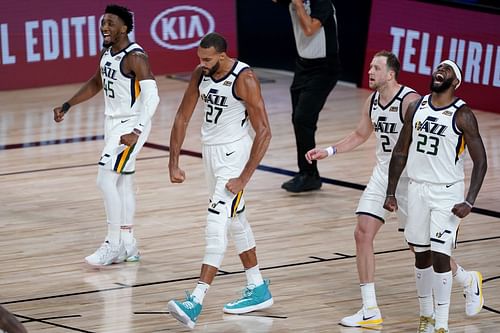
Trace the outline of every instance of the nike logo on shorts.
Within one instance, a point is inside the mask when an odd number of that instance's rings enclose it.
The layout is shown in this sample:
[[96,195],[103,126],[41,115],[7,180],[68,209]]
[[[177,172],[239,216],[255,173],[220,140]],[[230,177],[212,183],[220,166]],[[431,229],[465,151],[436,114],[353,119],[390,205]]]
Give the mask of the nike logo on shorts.
[[234,152],[235,154],[235,151],[231,151],[233,152],[227,153],[224,155],[229,156],[233,154]]
[[124,123],[130,120],[131,119],[127,119],[125,120],[121,120],[121,123]]
[[446,188],[449,188],[455,184],[449,184],[444,186],[446,186]]

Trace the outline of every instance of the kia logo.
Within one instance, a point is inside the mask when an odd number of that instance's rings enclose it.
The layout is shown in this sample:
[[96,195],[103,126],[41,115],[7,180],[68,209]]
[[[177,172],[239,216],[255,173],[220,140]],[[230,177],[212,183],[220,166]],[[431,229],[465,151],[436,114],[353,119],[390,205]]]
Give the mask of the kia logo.
[[215,22],[213,16],[207,11],[199,7],[183,5],[170,8],[157,15],[151,24],[150,33],[154,41],[161,46],[168,49],[179,50],[186,50],[198,46],[200,41],[203,36],[215,30]]

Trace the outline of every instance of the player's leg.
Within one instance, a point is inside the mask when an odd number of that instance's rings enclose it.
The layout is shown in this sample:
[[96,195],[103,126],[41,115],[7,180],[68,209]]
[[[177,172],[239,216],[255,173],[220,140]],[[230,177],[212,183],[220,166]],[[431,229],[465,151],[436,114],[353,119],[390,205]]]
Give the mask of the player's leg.
[[121,199],[117,187],[117,183],[120,175],[116,170],[115,165],[119,165],[122,156],[127,155],[126,149],[120,145],[119,138],[123,131],[119,126],[119,122],[107,117],[105,125],[105,145],[98,164],[97,186],[101,191],[106,212],[107,224],[108,233],[105,240],[101,246],[91,255],[85,258],[87,263],[98,266],[111,264],[118,259],[119,256],[123,255],[124,249],[120,239],[121,209]]
[[258,263],[256,252],[256,248],[254,236],[251,228],[246,216],[244,201],[240,200],[240,207],[231,222],[230,227],[230,231],[243,266],[244,267],[247,280],[247,285],[242,294],[241,298],[226,304],[223,309],[224,312],[235,314],[247,313],[252,311],[265,309],[273,305],[274,301],[269,290],[269,281],[263,279]]
[[483,278],[481,272],[477,271],[467,271],[462,267],[451,257],[450,260],[451,269],[453,274],[454,281],[460,285],[463,289],[463,293],[465,298],[465,311],[466,315],[470,316],[474,316],[478,314],[481,310],[484,304],[484,298],[482,290],[482,286]]
[[451,291],[453,279],[450,262],[451,253],[456,241],[456,235],[460,221],[451,211],[454,205],[458,202],[463,201],[464,185],[462,181],[447,189],[444,185],[428,185],[428,193],[432,203],[430,232],[431,236],[431,248],[434,272],[433,283],[433,292],[435,299],[435,329],[442,329],[448,333],[448,321],[451,295]]
[[[204,299],[213,280],[222,262],[227,246],[227,236],[230,220],[231,204],[235,196],[225,188],[228,178],[220,177],[221,171],[224,167],[225,149],[225,145],[217,145],[211,146],[205,145],[203,148],[203,159],[207,181],[211,196],[209,202],[205,232],[206,248],[199,280],[192,293],[188,293],[186,299],[183,301],[172,300],[168,302],[168,308],[171,315],[185,326],[193,329],[201,312]],[[236,155],[240,152],[236,151],[231,155]]]
[[376,167],[370,180],[360,199],[356,210],[357,218],[357,223],[354,234],[356,245],[356,260],[359,278],[362,300],[362,307],[358,312],[353,315],[345,317],[340,321],[341,325],[352,327],[369,326],[376,326],[383,323],[382,316],[377,304],[375,289],[375,259],[373,242],[376,235],[384,223],[384,220],[387,213],[382,206],[385,199],[385,193],[386,183],[383,175],[379,173],[379,169]]
[[[134,236],[134,219],[136,207],[135,188],[134,180],[135,176],[135,169],[136,159],[147,139],[151,129],[151,123],[147,123],[144,127],[142,132],[139,137],[137,142],[131,149],[128,157],[121,165],[119,164],[121,175],[117,183],[118,190],[121,200],[121,204],[120,237],[125,248],[126,252],[117,262],[127,261],[131,262],[140,261],[140,254],[138,249],[137,242]],[[133,122],[126,122],[127,126],[132,126],[127,124]],[[127,127],[124,131],[130,131]]]
[[420,317],[418,331],[424,333],[433,331],[434,301],[432,291],[432,283],[434,274],[430,252],[430,213],[429,200],[426,195],[426,184],[409,181],[408,186],[408,191],[407,220],[404,231],[405,239],[412,248],[415,254],[415,277],[419,308]]

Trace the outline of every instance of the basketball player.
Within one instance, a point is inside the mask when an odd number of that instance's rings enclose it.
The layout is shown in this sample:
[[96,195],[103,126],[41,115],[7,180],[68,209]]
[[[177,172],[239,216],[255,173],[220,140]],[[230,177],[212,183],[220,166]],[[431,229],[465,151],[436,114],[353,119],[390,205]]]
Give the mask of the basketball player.
[[[224,305],[223,312],[237,314],[268,308],[273,304],[273,299],[269,291],[268,282],[263,280],[258,266],[254,236],[246,217],[243,190],[267,150],[271,137],[270,127],[258,80],[247,64],[231,58],[226,54],[227,44],[225,39],[217,33],[210,33],[202,39],[197,51],[200,63],[194,71],[176,115],[170,138],[170,157],[169,162],[170,180],[174,183],[182,183],[185,179],[185,173],[179,166],[180,150],[186,134],[187,127],[199,98],[204,102],[204,120],[201,131],[203,159],[210,195],[205,233],[206,247],[199,281],[193,292],[189,294],[184,302],[172,300],[168,303],[169,312],[186,327],[193,328],[201,311],[204,298],[221,264],[227,245],[228,231],[230,232],[246,273],[247,283],[242,299]],[[249,134],[250,125],[256,133],[253,141]]]
[[97,184],[102,192],[106,209],[108,232],[105,241],[93,254],[86,257],[86,262],[92,265],[99,266],[126,261],[138,261],[140,257],[136,241],[133,235],[133,222],[135,210],[134,182],[135,162],[136,157],[146,140],[151,128],[151,119],[159,102],[156,82],[150,69],[148,57],[139,45],[130,41],[127,34],[133,30],[133,18],[129,9],[115,5],[108,5],[100,25],[104,41],[99,67],[96,72],[80,89],[77,93],[61,106],[54,109],[54,121],[61,122],[69,108],[89,99],[102,90],[104,91],[105,109],[105,145],[99,162]]
[[27,333],[27,331],[25,327],[20,323],[14,315],[13,315],[7,310],[0,305],[0,332],[4,331],[8,333]]
[[[356,212],[358,220],[354,234],[356,243],[356,259],[363,303],[362,309],[355,314],[342,319],[340,323],[345,326],[357,327],[382,325],[383,320],[377,304],[374,282],[375,266],[375,261],[373,241],[377,233],[385,222],[388,213],[383,207],[387,183],[389,162],[392,150],[397,141],[399,133],[403,125],[404,112],[410,103],[421,97],[412,89],[401,85],[397,80],[401,64],[395,55],[387,51],[380,51],[374,55],[369,68],[369,87],[375,90],[366,101],[362,109],[360,121],[356,130],[332,146],[325,149],[317,148],[310,150],[306,155],[306,160],[322,159],[337,153],[352,151],[367,140],[374,130],[377,139],[376,164],[369,182],[360,199]],[[398,211],[399,230],[403,232],[406,222],[407,208],[407,189],[408,179],[404,171],[398,186],[397,196],[400,204]],[[467,272],[452,260],[452,266],[455,273],[455,278],[464,286],[470,286],[470,280],[476,277],[477,272]]]
[[[384,207],[390,211],[398,209],[396,190],[401,173],[407,164],[407,170],[410,180],[408,184],[408,219],[405,231],[405,237],[408,243],[414,247],[417,291],[420,305],[420,316],[435,317],[435,333],[448,333],[448,321],[452,280],[450,261],[451,252],[456,243],[457,230],[461,219],[469,214],[481,187],[487,168],[487,159],[485,149],[479,131],[477,121],[472,111],[463,100],[455,96],[455,91],[461,85],[462,75],[458,65],[450,60],[444,60],[432,74],[431,93],[410,104],[401,133],[391,158],[389,169],[389,177]],[[473,162],[470,186],[467,195],[464,200],[464,159],[467,147]],[[484,301],[482,297],[482,276],[478,273],[473,288],[480,297],[480,302],[474,304],[476,313],[481,309]]]

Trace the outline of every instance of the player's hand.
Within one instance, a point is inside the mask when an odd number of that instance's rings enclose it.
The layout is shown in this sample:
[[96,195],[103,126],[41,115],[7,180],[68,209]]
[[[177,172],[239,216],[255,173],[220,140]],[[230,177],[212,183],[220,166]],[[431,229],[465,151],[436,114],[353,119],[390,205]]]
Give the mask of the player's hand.
[[391,212],[397,211],[398,210],[398,206],[396,197],[394,196],[386,196],[386,197],[383,208]]
[[319,148],[313,148],[306,153],[305,157],[308,162],[308,163],[312,164],[312,161],[315,160],[320,160],[325,158],[328,157],[328,152],[325,150],[327,149]]
[[62,107],[60,106],[53,109],[54,117],[54,121],[56,122],[60,122],[64,120],[64,115],[66,114],[62,111]]
[[463,203],[455,204],[453,208],[452,209],[452,213],[457,216],[457,217],[462,218],[466,217],[471,211],[472,208],[464,202]]
[[139,135],[133,132],[130,133],[126,134],[125,134],[120,137],[120,144],[124,144],[128,146],[132,146],[133,145],[137,142]]
[[185,172],[181,169],[178,167],[169,167],[169,169],[170,179],[171,183],[180,183],[184,182],[185,178]]
[[225,186],[227,190],[234,194],[236,194],[243,190],[245,185],[243,181],[239,178],[231,178],[233,179],[229,179]]

